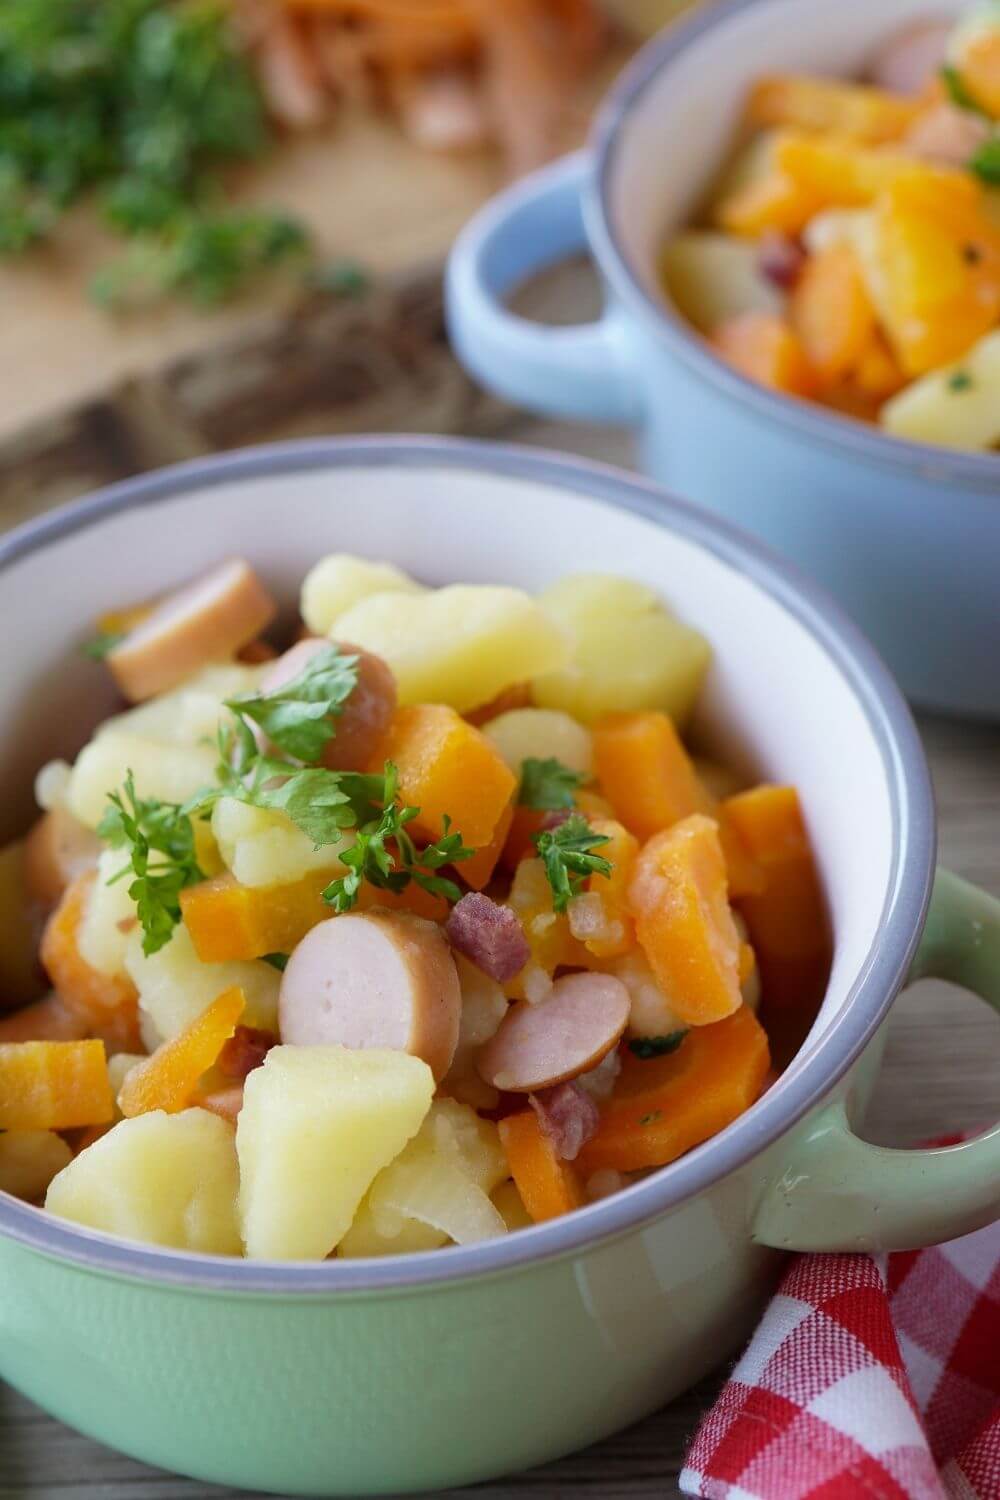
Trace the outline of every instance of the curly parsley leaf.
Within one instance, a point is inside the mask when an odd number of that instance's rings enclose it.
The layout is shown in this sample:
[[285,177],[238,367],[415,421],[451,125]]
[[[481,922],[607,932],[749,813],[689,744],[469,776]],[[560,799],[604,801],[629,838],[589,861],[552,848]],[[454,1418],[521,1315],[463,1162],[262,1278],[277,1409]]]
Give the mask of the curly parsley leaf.
[[961,109],[979,114],[983,113],[982,109],[967,88],[959,70],[954,65],[946,64],[940,68],[940,76],[951,103]]
[[114,849],[126,849],[129,863],[112,880],[133,876],[127,892],[136,905],[143,932],[143,951],[149,956],[165,946],[180,918],[180,891],[206,878],[198,863],[191,819],[178,804],[137,798],[132,771],[128,771],[122,791],[110,794],[110,805],[98,828],[98,834]]
[[125,638],[125,632],[101,632],[82,644],[80,648],[81,654],[94,661],[103,661]]
[[680,1046],[687,1034],[687,1027],[665,1035],[637,1038],[628,1041],[629,1050],[640,1060],[647,1060],[672,1053]]
[[226,700],[226,705],[238,718],[255,722],[272,743],[286,753],[308,764],[314,764],[320,760],[327,745],[336,732],[336,720],[358,683],[358,656],[343,653],[331,643],[311,657],[301,674],[270,693],[252,695]]
[[538,759],[529,757],[523,761],[518,802],[523,806],[530,809],[548,811],[568,809],[574,805],[574,792],[586,779],[584,774],[574,771],[555,758]]
[[973,155],[968,164],[970,170],[989,186],[994,187],[1000,186],[1000,134],[996,134],[990,139],[984,142]]
[[533,839],[553,893],[553,908],[558,913],[564,912],[571,898],[580,893],[586,878],[595,872],[608,877],[612,872],[613,865],[605,858],[592,852],[610,841],[608,836],[595,833],[582,814],[573,814],[558,826],[535,835]]
[[[437,841],[419,850],[405,828],[419,813],[419,808],[398,803],[398,770],[392,762],[386,761],[382,778],[356,778],[361,781],[381,780],[380,799],[382,805],[378,815],[358,824],[355,843],[340,855],[349,873],[331,882],[322,896],[339,913],[353,909],[365,881],[376,888],[399,893],[412,881],[428,892],[456,902],[462,893],[456,883],[435,873],[443,867],[471,857],[475,851],[464,846],[460,833],[451,831],[450,820],[445,816],[443,836]],[[358,789],[367,796],[373,788]]]
[[288,962],[290,955],[276,952],[263,955],[261,960],[280,972],[284,972]]

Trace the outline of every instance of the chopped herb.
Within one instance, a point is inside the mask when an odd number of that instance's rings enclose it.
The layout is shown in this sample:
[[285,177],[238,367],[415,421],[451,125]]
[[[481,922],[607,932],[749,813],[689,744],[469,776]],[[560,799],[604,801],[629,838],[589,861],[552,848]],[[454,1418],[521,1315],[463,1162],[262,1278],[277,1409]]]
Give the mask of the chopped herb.
[[970,170],[989,186],[1000,186],[1000,134],[995,134],[992,138],[984,142],[973,155],[968,164]]
[[96,661],[102,661],[126,638],[124,632],[102,632],[85,642],[80,648],[82,655]]
[[406,827],[419,813],[419,808],[400,805],[397,800],[398,770],[392,762],[386,761],[379,799],[382,805],[378,815],[358,824],[355,843],[341,853],[341,860],[348,868],[348,874],[335,880],[323,891],[323,898],[339,913],[353,909],[365,881],[378,889],[400,892],[412,881],[430,893],[454,902],[460,899],[461,891],[455,882],[434,873],[442,867],[471,857],[475,851],[464,846],[459,833],[450,831],[450,820],[445,816],[443,837],[436,842],[418,851]]
[[316,653],[296,678],[271,692],[226,700],[226,706],[240,719],[254,721],[277,747],[297,759],[313,765],[320,760],[327,745],[336,732],[336,720],[358,682],[358,656],[341,653],[332,643]]
[[687,1034],[687,1027],[664,1035],[631,1039],[628,1043],[629,1050],[639,1059],[646,1060],[672,1053],[680,1046]]
[[958,69],[952,65],[948,64],[941,67],[940,76],[951,102],[959,108],[979,114],[983,113],[979,105],[969,92]]
[[354,261],[343,260],[315,268],[310,279],[314,289],[332,296],[344,298],[355,298],[363,295],[370,289],[370,278],[361,265]]
[[646,1126],[651,1124],[662,1118],[662,1110],[657,1109],[640,1117],[639,1122],[640,1126]]
[[946,385],[949,391],[958,393],[972,388],[974,384],[973,376],[966,369],[958,369],[951,373],[947,380]]
[[113,849],[122,848],[128,851],[129,863],[111,882],[132,875],[128,893],[136,905],[143,932],[143,951],[149,956],[167,944],[181,916],[179,898],[181,890],[206,878],[197,861],[191,819],[179,805],[136,796],[133,774],[128,771],[122,792],[110,794],[111,807],[106,811],[97,832]]
[[553,894],[553,907],[556,912],[564,912],[570,899],[579,893],[586,878],[595,872],[609,877],[613,867],[609,860],[591,851],[610,842],[608,836],[595,833],[581,814],[573,814],[555,829],[546,829],[532,838],[544,866]]
[[572,808],[574,801],[574,793],[586,777],[568,767],[555,758],[538,759],[529,757],[522,762],[519,804],[529,809],[553,811]]
[[271,953],[262,956],[262,961],[268,964],[280,972],[284,971],[289,960],[289,955],[282,953]]

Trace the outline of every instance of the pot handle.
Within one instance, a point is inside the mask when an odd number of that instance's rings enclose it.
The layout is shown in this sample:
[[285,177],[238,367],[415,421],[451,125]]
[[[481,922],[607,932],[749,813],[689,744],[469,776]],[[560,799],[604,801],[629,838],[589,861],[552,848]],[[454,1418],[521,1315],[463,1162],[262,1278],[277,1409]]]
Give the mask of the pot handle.
[[[759,1243],[782,1249],[804,1251],[902,1250],[938,1243],[972,1232],[1000,1217],[1000,1125],[961,1144],[935,1149],[898,1150],[872,1145],[855,1135],[847,1121],[842,1099],[809,1118],[791,1150],[789,1163],[779,1179],[768,1186],[754,1216],[753,1238]],[[939,869],[924,933],[909,978],[943,978],[969,989],[1000,1011],[1000,901],[946,871]]]
[[450,254],[445,281],[446,308],[450,340],[460,359],[478,380],[505,399],[546,415],[625,424],[637,421],[633,381],[629,378],[620,315],[608,309],[598,321],[563,328],[536,324],[507,310],[503,297],[530,275],[587,247],[581,196],[593,170],[589,153],[580,150],[527,177],[489,202],[460,233]]

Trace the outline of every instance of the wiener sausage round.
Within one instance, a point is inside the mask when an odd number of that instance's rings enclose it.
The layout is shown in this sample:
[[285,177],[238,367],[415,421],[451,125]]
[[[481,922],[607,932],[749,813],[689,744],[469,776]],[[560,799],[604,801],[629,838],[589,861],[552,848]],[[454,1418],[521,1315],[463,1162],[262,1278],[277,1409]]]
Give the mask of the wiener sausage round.
[[322,764],[333,770],[362,769],[371,761],[392,718],[396,705],[396,685],[392,672],[382,658],[353,644],[310,637],[300,641],[281,656],[265,671],[260,682],[260,692],[264,695],[272,693],[301,675],[315,654],[334,643],[342,654],[357,656],[358,682],[334,720],[334,733],[324,749]]
[[567,974],[556,980],[548,998],[534,1005],[522,1000],[511,1007],[492,1039],[484,1046],[477,1061],[478,1072],[489,1085],[507,1092],[533,1092],[576,1077],[592,1068],[613,1048],[626,1028],[631,1000],[623,983],[613,976],[595,972]]

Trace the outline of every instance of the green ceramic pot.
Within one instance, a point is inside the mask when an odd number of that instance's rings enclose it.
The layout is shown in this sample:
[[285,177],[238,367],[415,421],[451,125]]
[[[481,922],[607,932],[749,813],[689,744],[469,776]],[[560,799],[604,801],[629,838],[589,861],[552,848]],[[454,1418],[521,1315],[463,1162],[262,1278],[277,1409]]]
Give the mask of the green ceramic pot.
[[640,482],[607,469],[510,448],[397,438],[292,445],[200,462],[120,486],[25,527],[0,544],[0,610],[18,624],[0,688],[0,767],[9,835],[29,819],[31,770],[50,755],[72,753],[105,709],[101,673],[73,653],[84,623],[109,604],[155,592],[227,552],[245,552],[289,602],[307,565],[333,547],[391,558],[426,580],[504,580],[535,587],[566,571],[602,567],[649,581],[712,640],[716,649],[697,732],[717,754],[801,788],[836,933],[831,987],[810,1037],[790,1069],[745,1116],[705,1146],[619,1195],[560,1220],[484,1245],[382,1260],[301,1264],[246,1263],[144,1248],[78,1229],[0,1195],[0,1375],[68,1423],[151,1464],[240,1487],[291,1494],[350,1495],[453,1486],[535,1464],[596,1440],[664,1403],[737,1350],[758,1316],[786,1248],[909,1247],[973,1230],[1000,1213],[1000,1130],[949,1150],[896,1152],[868,1146],[853,1132],[876,1078],[883,1024],[895,995],[913,974],[943,974],[1000,1003],[1000,908],[988,898],[935,869],[933,811],[926,769],[907,708],[876,657],[834,608],[750,541]]

